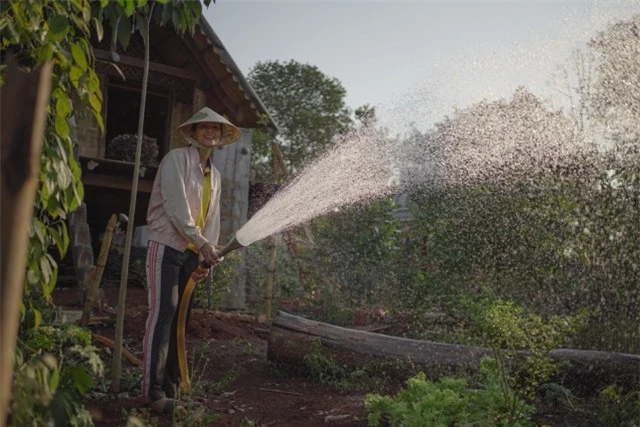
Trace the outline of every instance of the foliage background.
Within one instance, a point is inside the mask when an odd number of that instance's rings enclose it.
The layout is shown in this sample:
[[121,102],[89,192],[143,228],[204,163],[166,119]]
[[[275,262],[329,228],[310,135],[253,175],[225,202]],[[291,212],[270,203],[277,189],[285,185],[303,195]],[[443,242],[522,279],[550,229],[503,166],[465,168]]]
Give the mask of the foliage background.
[[[447,173],[437,170],[409,193],[363,207],[346,208],[311,223],[313,243],[300,230],[289,232],[288,244],[280,246],[277,272],[281,296],[306,298],[321,318],[346,323],[354,321],[354,308],[381,309],[391,318],[407,323],[401,334],[464,343],[472,339],[467,301],[488,293],[513,301],[546,318],[555,315],[576,315],[584,308],[591,313],[588,325],[571,345],[579,348],[640,353],[640,288],[640,235],[638,230],[640,194],[640,94],[638,80],[640,39],[637,34],[639,16],[600,31],[584,49],[575,53],[584,72],[577,84],[568,86],[574,101],[569,111],[555,110],[522,87],[509,99],[479,103],[460,109],[427,132],[398,136],[398,144],[417,147],[425,158],[441,156],[467,147],[481,153],[497,153],[495,157],[480,158],[490,170],[449,163]],[[258,243],[250,249],[251,285],[259,289],[264,280],[266,247]],[[500,163],[498,148],[511,145],[531,153],[540,163]],[[562,148],[567,141],[582,148],[569,157]],[[539,146],[549,150],[548,155],[535,152]],[[411,168],[407,167],[407,179],[414,179]]]

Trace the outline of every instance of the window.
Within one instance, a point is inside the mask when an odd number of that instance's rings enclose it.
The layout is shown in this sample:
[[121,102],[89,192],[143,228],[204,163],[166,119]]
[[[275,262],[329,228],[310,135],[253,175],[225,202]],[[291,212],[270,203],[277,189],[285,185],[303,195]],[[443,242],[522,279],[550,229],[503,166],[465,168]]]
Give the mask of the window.
[[[133,161],[135,157],[135,144],[125,153],[119,151],[117,156],[113,157],[114,149],[110,150],[110,142],[116,137],[123,135],[137,135],[141,96],[140,88],[118,84],[110,84],[107,91],[107,107],[105,153],[107,159],[111,150],[111,158],[121,157],[117,160]],[[159,90],[148,89],[145,110],[144,135],[156,140],[158,151],[158,160],[165,154],[169,145],[170,105],[170,97],[168,93],[163,93]]]

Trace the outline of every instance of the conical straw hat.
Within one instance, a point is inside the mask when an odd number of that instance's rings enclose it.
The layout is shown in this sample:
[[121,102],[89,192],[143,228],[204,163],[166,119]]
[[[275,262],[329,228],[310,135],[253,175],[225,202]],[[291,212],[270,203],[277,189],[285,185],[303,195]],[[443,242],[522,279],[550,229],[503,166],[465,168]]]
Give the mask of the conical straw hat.
[[207,107],[204,107],[185,122],[176,128],[185,135],[189,135],[190,131],[191,125],[198,123],[207,122],[219,123],[222,124],[223,131],[221,140],[222,140],[221,146],[230,144],[236,141],[240,138],[241,134],[240,130],[226,119],[219,114]]

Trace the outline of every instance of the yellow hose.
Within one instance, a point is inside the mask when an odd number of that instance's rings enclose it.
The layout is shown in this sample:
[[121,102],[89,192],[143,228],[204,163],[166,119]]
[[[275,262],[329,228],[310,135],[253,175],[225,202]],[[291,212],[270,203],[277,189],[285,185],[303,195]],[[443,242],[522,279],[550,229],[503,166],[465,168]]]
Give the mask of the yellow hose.
[[179,368],[180,384],[182,390],[186,393],[191,393],[191,386],[187,363],[185,339],[185,332],[188,308],[191,297],[196,285],[205,277],[209,266],[201,262],[192,274],[185,287],[180,304],[178,313],[177,330],[177,351]]

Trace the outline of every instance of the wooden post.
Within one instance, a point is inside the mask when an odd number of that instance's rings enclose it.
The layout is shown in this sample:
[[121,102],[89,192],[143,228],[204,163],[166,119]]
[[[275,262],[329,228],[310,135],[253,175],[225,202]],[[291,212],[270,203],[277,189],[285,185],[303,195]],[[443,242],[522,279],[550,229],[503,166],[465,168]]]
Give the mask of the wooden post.
[[98,259],[96,265],[89,270],[86,276],[87,280],[86,286],[88,291],[81,318],[80,319],[79,324],[83,326],[87,325],[93,308],[106,263],[113,235],[118,222],[118,214],[112,214],[106,228]]
[[271,318],[272,313],[273,291],[275,279],[278,239],[278,233],[269,238],[270,256],[265,287],[265,299],[264,312],[267,320]]
[[1,98],[0,181],[1,190],[0,299],[1,308],[0,315],[0,427],[5,425],[10,402],[14,353],[19,324],[19,310],[22,297],[28,244],[28,231],[33,214],[34,202],[39,174],[42,142],[46,120],[46,108],[49,102],[51,82],[52,64],[48,62],[28,74],[20,72],[13,62],[8,66]]
[[[271,319],[273,296],[273,291],[275,280],[277,253],[278,233],[269,238],[270,255],[270,259],[267,272],[267,276],[265,286],[265,298],[264,313],[267,320]],[[285,162],[278,143],[273,142],[272,145],[272,171],[274,182],[280,182],[286,179],[288,175]]]

